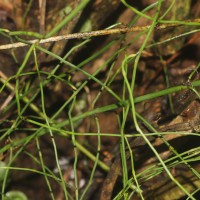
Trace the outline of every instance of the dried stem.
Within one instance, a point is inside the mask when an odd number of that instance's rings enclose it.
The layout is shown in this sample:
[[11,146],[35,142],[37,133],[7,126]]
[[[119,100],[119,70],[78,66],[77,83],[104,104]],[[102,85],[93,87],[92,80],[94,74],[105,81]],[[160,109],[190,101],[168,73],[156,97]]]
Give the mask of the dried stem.
[[[128,27],[112,29],[104,30],[100,30],[88,32],[76,33],[58,36],[50,37],[51,38],[41,39],[42,40],[37,39],[26,41],[26,43],[20,42],[15,43],[11,44],[2,45],[0,46],[0,50],[15,48],[26,46],[34,43],[38,43],[39,44],[53,42],[64,40],[75,39],[83,39],[89,37],[94,37],[106,35],[116,34],[132,32],[136,32],[148,30],[150,27],[150,25],[146,26],[140,26]],[[199,23],[200,21],[200,19],[196,19],[192,20],[189,20],[184,22],[170,23],[161,24],[156,26],[155,28],[158,30],[174,27],[181,26],[187,24],[191,22],[195,23]]]

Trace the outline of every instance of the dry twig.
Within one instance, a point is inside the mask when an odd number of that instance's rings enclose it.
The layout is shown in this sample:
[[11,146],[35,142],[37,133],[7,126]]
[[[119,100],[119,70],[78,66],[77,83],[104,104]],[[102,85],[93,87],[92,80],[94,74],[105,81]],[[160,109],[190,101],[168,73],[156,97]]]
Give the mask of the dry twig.
[[[13,48],[17,48],[25,46],[36,43],[40,44],[44,43],[55,42],[63,40],[76,39],[83,39],[89,37],[93,37],[107,35],[124,33],[133,32],[144,31],[149,29],[150,27],[150,25],[146,26],[140,26],[128,27],[112,29],[104,30],[91,31],[91,32],[76,33],[58,36],[50,37],[51,38],[41,39],[42,40],[37,39],[26,41],[26,43],[20,42],[15,43],[11,44],[2,45],[0,46],[0,50],[10,49]],[[157,25],[155,28],[158,30],[184,25],[181,21],[180,23],[176,22],[178,23],[169,23]],[[193,19],[195,20],[190,20],[186,21],[187,23],[191,22],[196,23],[200,23],[200,19]]]

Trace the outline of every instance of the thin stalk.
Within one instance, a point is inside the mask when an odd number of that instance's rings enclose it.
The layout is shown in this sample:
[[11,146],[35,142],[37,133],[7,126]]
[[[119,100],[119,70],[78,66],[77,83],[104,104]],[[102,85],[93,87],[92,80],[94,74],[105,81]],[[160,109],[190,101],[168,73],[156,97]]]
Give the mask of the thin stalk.
[[[78,181],[77,170],[78,154],[76,143],[76,141],[75,134],[72,134],[72,141],[74,149],[74,158],[73,171],[74,175],[75,189],[75,196],[76,200],[80,199],[79,198],[79,188]],[[72,120],[71,121],[72,117],[72,112],[76,101],[76,97],[73,98],[75,99],[73,99],[68,113],[70,125],[72,133],[74,133],[75,129],[74,131],[74,124]]]
[[65,181],[62,174],[61,168],[59,162],[57,148],[53,135],[53,134],[50,124],[49,119],[46,114],[46,111],[44,97],[43,85],[42,80],[40,76],[40,72],[39,67],[37,62],[36,49],[34,49],[34,53],[35,63],[38,74],[38,76],[40,84],[41,100],[42,111],[44,115],[44,118],[46,122],[50,136],[51,136],[51,140],[52,142],[55,155],[55,159],[59,174],[60,175],[61,183],[65,196],[66,200],[68,200],[68,195],[67,188],[65,186]]
[[[26,41],[14,43],[12,44],[0,45],[0,50],[10,49],[13,48],[17,48],[30,45],[35,43],[36,44],[40,44],[59,41],[65,40],[76,39],[83,39],[92,37],[103,36],[114,34],[118,34],[132,32],[137,32],[141,31],[148,30],[150,29],[151,25],[146,25],[148,26],[137,26],[121,28],[109,29],[86,32],[69,34],[65,35],[51,37],[44,39],[39,40],[37,39]],[[186,25],[195,26],[199,26],[200,24],[200,19],[197,18],[197,19],[182,21],[173,21],[160,20],[159,22],[164,24],[157,25],[154,29],[159,30],[160,30],[172,27],[176,27]],[[40,36],[36,34],[38,38]],[[5,31],[8,32],[8,30]]]

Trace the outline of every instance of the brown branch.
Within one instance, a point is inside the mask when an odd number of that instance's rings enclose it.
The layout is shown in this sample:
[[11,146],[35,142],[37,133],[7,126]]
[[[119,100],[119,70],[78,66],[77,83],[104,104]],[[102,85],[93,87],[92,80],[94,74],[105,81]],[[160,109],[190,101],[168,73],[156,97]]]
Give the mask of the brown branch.
[[[11,44],[2,45],[0,46],[0,50],[3,50],[8,49],[21,47],[36,43],[42,44],[43,43],[55,42],[63,40],[78,39],[83,39],[89,37],[94,37],[107,35],[125,33],[132,32],[136,32],[148,30],[150,27],[150,25],[146,26],[139,26],[120,28],[104,30],[100,30],[88,32],[76,33],[58,36],[51,37],[46,39],[40,39],[42,40],[36,39],[27,41],[27,43],[19,42]],[[180,26],[184,25],[184,24],[180,22],[178,23],[169,23],[161,24],[156,26],[155,29],[159,30],[168,28]],[[184,22],[191,23],[189,22],[196,23],[200,23],[200,19],[196,19],[192,20],[188,20]]]

